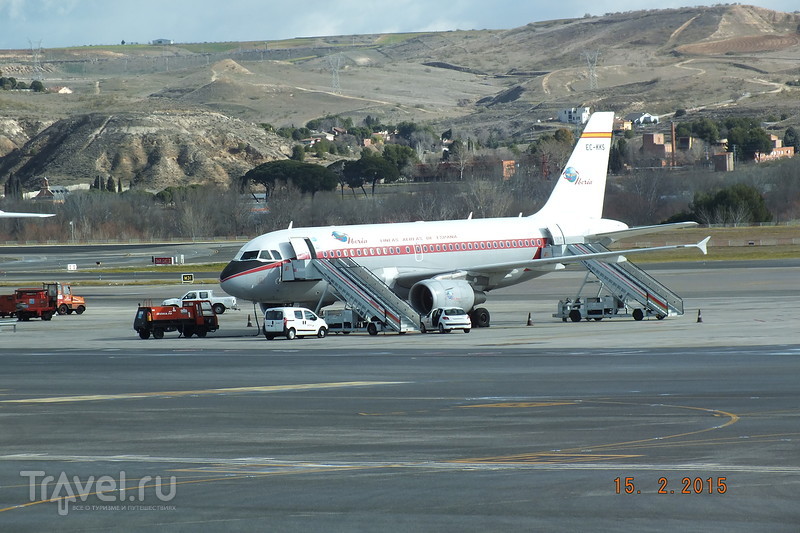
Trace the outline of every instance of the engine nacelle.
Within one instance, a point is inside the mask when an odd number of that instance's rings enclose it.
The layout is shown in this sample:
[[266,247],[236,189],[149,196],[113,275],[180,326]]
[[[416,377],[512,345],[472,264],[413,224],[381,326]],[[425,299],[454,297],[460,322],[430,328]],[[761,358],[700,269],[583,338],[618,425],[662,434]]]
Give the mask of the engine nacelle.
[[411,287],[409,294],[409,300],[412,306],[421,313],[426,314],[436,307],[459,307],[469,312],[475,305],[487,301],[484,292],[476,291],[468,282],[461,280],[422,280]]

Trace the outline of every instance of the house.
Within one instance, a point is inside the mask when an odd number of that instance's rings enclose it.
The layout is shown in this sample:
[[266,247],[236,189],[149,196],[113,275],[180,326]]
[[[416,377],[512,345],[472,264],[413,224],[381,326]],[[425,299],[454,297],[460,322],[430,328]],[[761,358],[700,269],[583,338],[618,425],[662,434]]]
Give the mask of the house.
[[658,116],[652,115],[648,113],[642,112],[634,112],[636,113],[631,113],[625,116],[625,120],[629,121],[634,125],[657,124],[660,122]]
[[632,130],[632,122],[629,120],[615,118],[613,124],[613,132],[622,132]]
[[661,159],[667,158],[673,151],[673,147],[672,142],[665,141],[665,135],[662,133],[647,133],[642,136],[643,145],[642,146],[642,150],[645,155]]
[[757,152],[754,156],[754,159],[757,163],[774,160],[782,158],[793,157],[795,154],[793,146],[783,147],[782,140],[777,135],[771,134],[770,139],[772,143],[772,150],[768,153]]
[[558,121],[561,122],[573,124],[585,124],[588,120],[591,113],[589,107],[582,107],[580,108],[570,108],[559,111],[558,117]]
[[58,186],[50,187],[48,178],[44,176],[42,186],[36,196],[31,198],[31,201],[57,203],[64,203],[65,199],[69,192],[66,187],[62,187]]
[[173,45],[174,41],[170,39],[166,39],[160,38],[162,39],[155,39],[150,43],[153,45]]

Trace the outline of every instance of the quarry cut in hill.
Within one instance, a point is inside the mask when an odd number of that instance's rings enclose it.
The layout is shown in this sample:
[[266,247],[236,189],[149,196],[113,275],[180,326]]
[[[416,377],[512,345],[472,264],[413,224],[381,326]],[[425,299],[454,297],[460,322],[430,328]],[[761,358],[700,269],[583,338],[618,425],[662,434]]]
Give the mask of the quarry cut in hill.
[[14,175],[26,189],[38,189],[42,176],[47,176],[51,184],[66,185],[91,182],[99,175],[105,180],[108,176],[139,188],[156,191],[171,185],[210,184],[228,185],[232,179],[240,176],[259,164],[276,159],[283,159],[291,152],[282,139],[254,125],[216,113],[200,111],[176,111],[151,113],[84,114],[57,121],[33,137],[21,148],[10,153],[0,161],[0,175]]

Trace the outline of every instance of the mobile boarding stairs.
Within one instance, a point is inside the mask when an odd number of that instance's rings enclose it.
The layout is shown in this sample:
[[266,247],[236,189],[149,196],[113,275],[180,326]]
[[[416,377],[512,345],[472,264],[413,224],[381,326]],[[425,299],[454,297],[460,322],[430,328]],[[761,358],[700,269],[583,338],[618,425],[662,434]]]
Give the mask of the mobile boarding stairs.
[[[282,274],[283,281],[326,280],[335,295],[369,323],[377,321],[387,328],[400,333],[411,331],[419,331],[420,315],[404,300],[398,296],[379,278],[369,270],[350,258],[318,259],[310,243],[306,239],[294,239],[290,240],[299,257],[310,257],[310,259],[295,259],[283,265]],[[372,323],[368,329],[371,335],[377,333],[376,326]],[[305,243],[295,241],[299,240],[305,240]],[[324,299],[324,293],[319,301]]]
[[[608,318],[616,316],[632,316],[636,321],[641,320],[646,316],[654,316],[659,319],[671,316],[679,316],[684,314],[683,300],[676,294],[630,261],[614,262],[607,262],[600,260],[581,261],[588,271],[578,295],[589,280],[590,274],[597,278],[601,285],[597,297],[586,299],[582,303],[577,296],[575,301],[559,302],[558,312],[552,316],[566,320],[568,318],[574,322],[584,319],[595,319]],[[576,243],[563,245],[563,255],[575,255],[610,252],[608,248],[598,243]],[[601,298],[600,293],[604,289],[612,295]],[[632,313],[625,312],[632,307]]]

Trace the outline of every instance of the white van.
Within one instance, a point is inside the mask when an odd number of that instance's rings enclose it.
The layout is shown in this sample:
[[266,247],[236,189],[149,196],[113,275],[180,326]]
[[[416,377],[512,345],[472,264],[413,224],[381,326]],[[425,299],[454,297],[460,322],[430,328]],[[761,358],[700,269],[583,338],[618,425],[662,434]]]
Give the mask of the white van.
[[264,335],[267,340],[271,340],[278,336],[284,336],[291,340],[297,337],[315,335],[320,338],[326,337],[328,330],[328,326],[324,319],[318,316],[309,309],[297,307],[278,307],[266,309],[264,317]]

